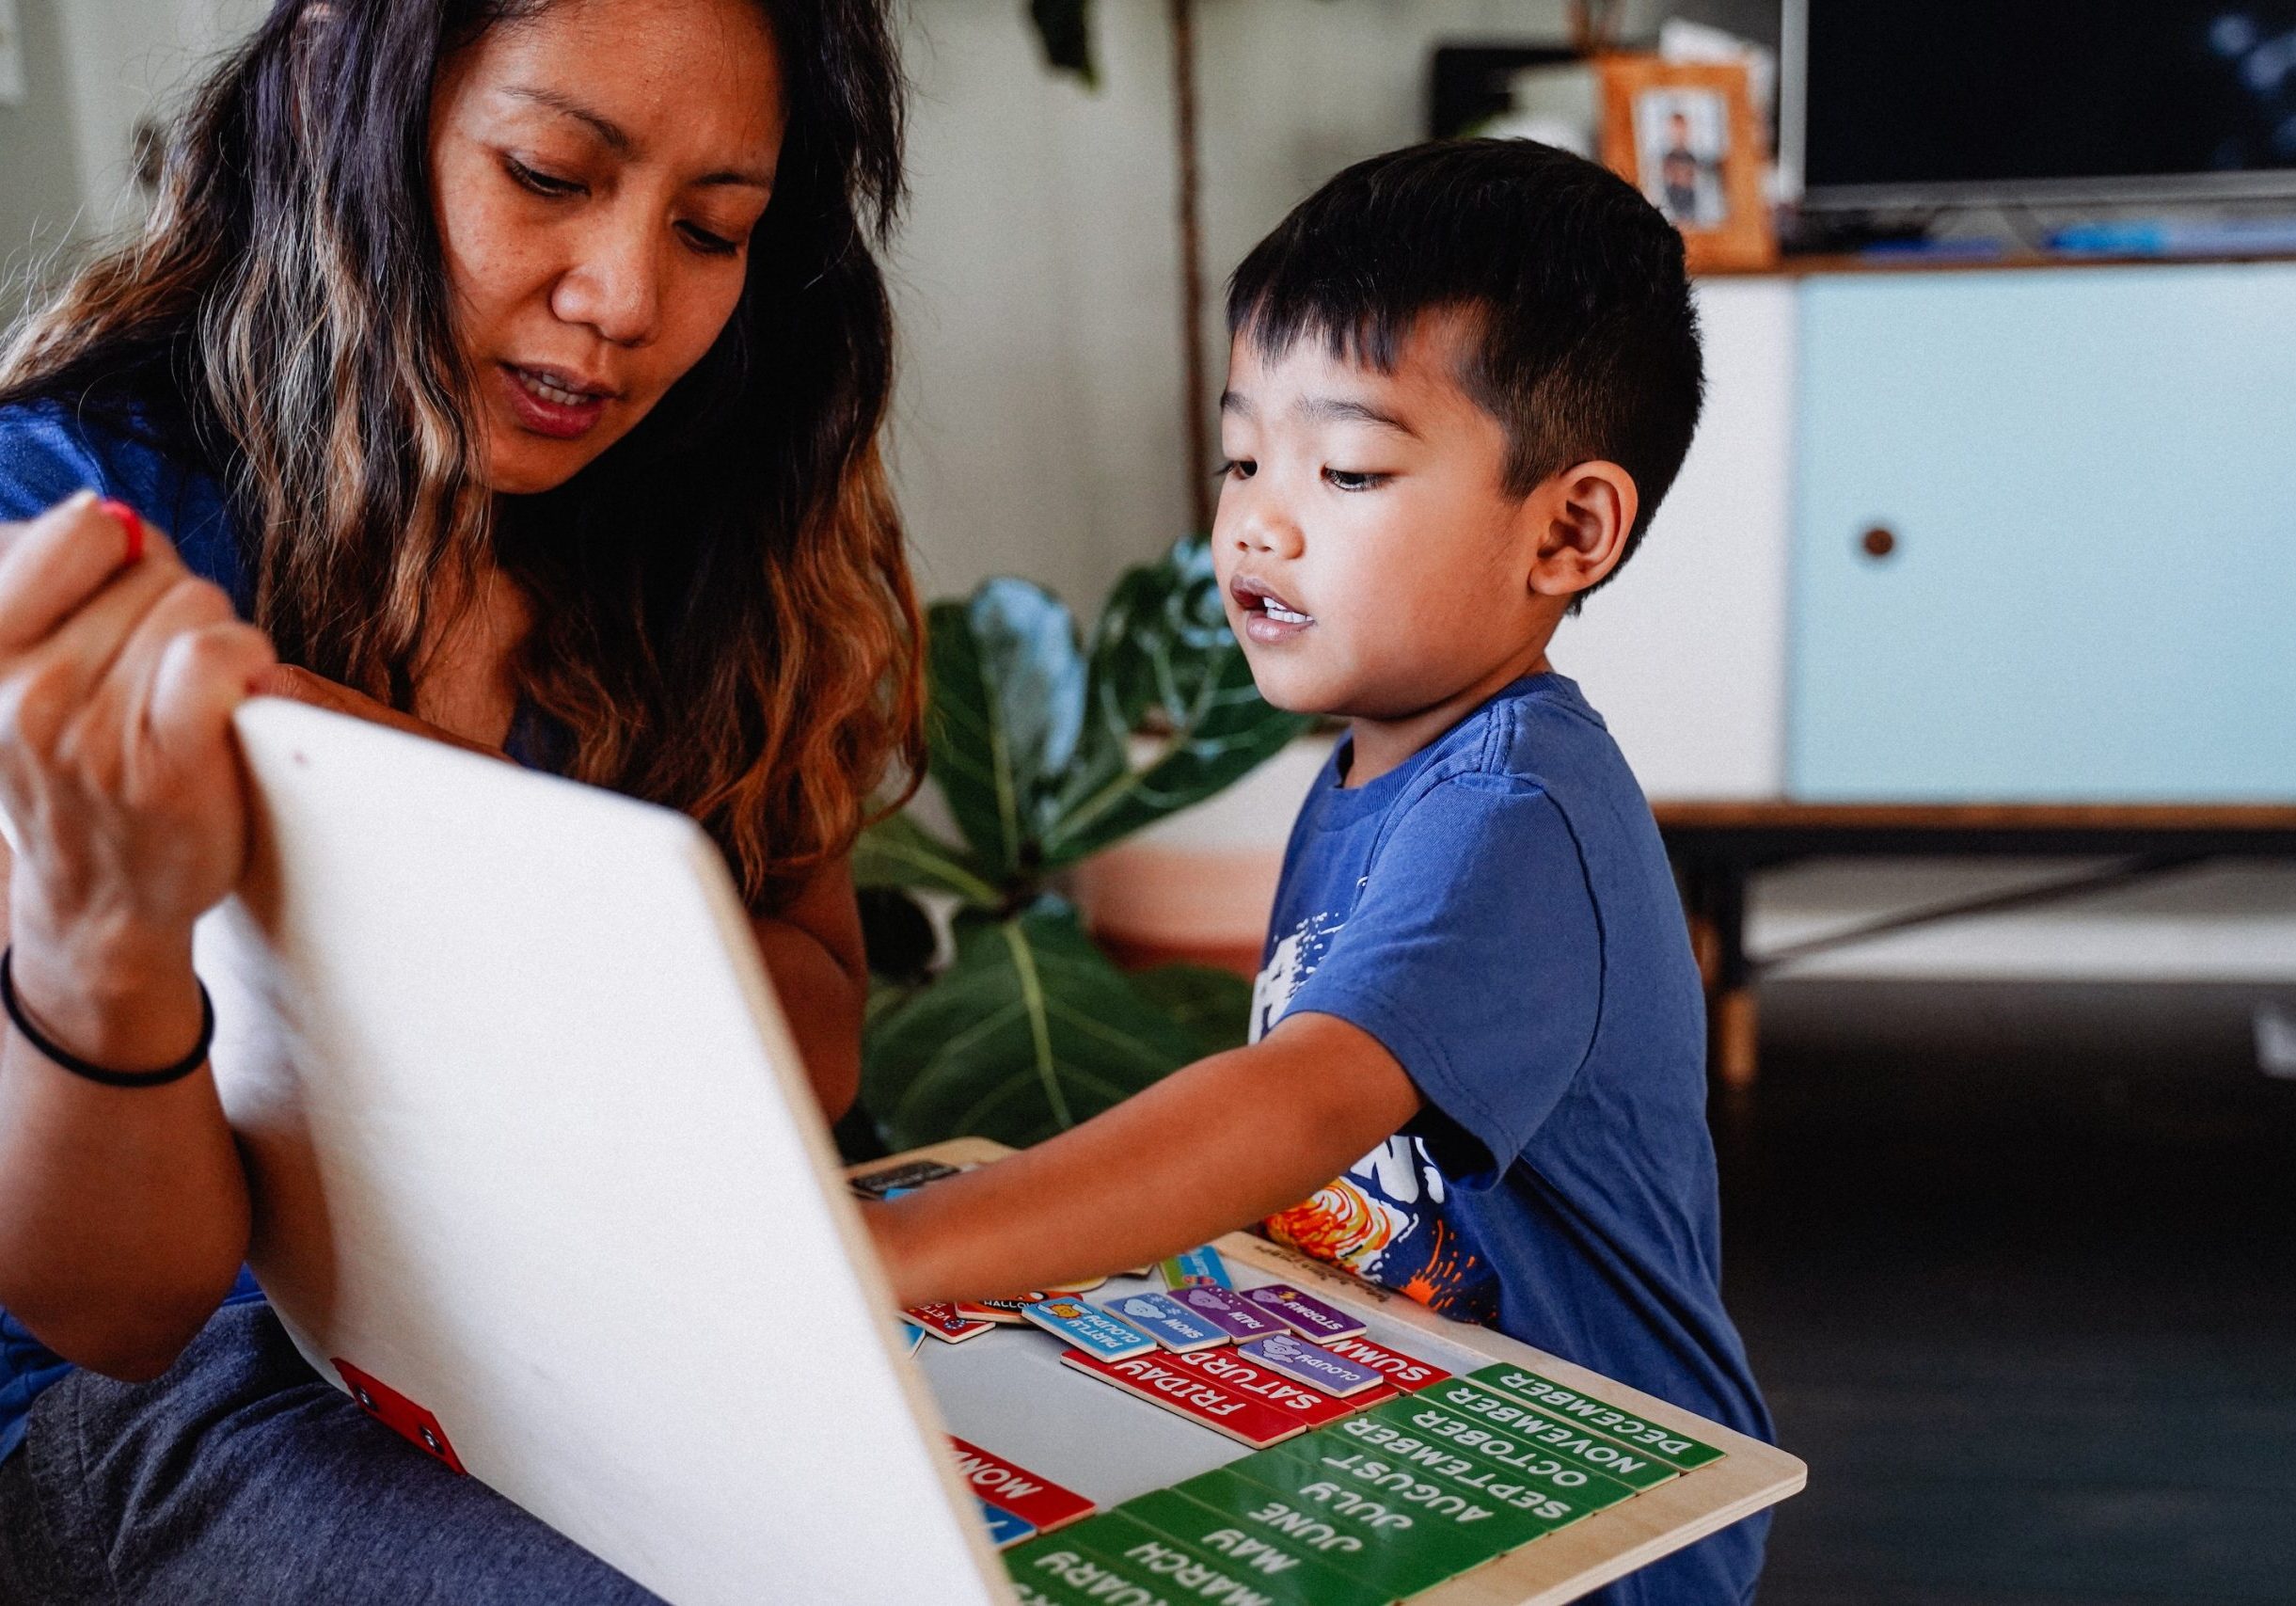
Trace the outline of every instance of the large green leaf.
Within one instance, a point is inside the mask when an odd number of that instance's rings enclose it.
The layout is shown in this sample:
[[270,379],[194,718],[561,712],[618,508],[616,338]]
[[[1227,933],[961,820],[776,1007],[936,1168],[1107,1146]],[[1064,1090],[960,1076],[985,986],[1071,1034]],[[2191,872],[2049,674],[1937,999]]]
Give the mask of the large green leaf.
[[1074,862],[1150,823],[1211,797],[1251,771],[1307,728],[1308,720],[1272,708],[1259,698],[1246,667],[1238,661],[1230,674],[1208,684],[1189,720],[1153,761],[1141,768],[1098,774],[1079,770],[1078,778],[1092,783],[1069,795],[1043,843],[1044,861],[1053,866]]
[[874,822],[857,840],[850,864],[856,886],[922,888],[950,893],[975,906],[995,907],[1003,897],[990,871],[964,850],[943,841],[903,813]]
[[1146,998],[1089,941],[1068,905],[1049,898],[1013,919],[960,916],[954,962],[932,984],[874,1017],[865,1048],[863,1097],[895,1151],[967,1134],[986,1137],[1026,1147],[1097,1114],[1199,1056],[1196,1036]]
[[[891,1142],[901,1148],[972,1133],[1026,1145],[1097,1113],[1191,1060],[1238,1042],[1249,994],[1237,978],[1169,970],[1137,984],[1113,968],[1058,899],[1043,898],[1010,916],[1052,871],[1221,789],[1283,745],[1306,722],[1271,708],[1257,696],[1243,654],[1229,633],[1206,545],[1199,540],[1125,575],[1102,613],[1087,663],[1066,608],[1037,587],[1012,579],[989,581],[969,601],[936,604],[929,617],[930,767],[966,843],[953,846],[907,817],[873,826],[854,853],[855,879],[868,888],[934,888],[960,898],[955,958],[943,972],[919,983],[911,966],[891,966],[909,986],[873,994],[866,1027],[864,1099]],[[1162,746],[1138,770],[1131,765],[1132,741],[1144,726]]]
[[985,581],[969,601],[936,603],[928,615],[928,668],[932,689],[927,728],[930,771],[975,857],[999,883],[1036,868],[1037,845],[1053,794],[1074,759],[1084,719],[1086,674],[1072,618],[1064,605],[1039,587],[1015,578]]
[[[1113,591],[1094,631],[1085,723],[1073,764],[1054,803],[1042,843],[1043,859],[1050,866],[1069,865],[1167,815],[1198,803],[1236,781],[1307,727],[1307,720],[1277,710],[1259,698],[1245,657],[1228,624],[1206,539],[1177,542],[1161,561],[1128,571]],[[1145,727],[1164,740],[1156,757],[1136,770],[1131,761],[1131,737]]]
[[1210,562],[1208,542],[1183,539],[1158,561],[1127,569],[1112,590],[1096,623],[1090,647],[1088,716],[1106,728],[1130,732],[1155,722],[1168,728],[1188,708],[1203,667],[1233,644]]
[[1095,626],[1090,653],[1089,714],[1106,727],[1130,733],[1154,723],[1169,730],[1182,724],[1200,695],[1205,678],[1217,674],[1226,659],[1243,657],[1227,620],[1207,538],[1177,541],[1160,560],[1128,569],[1113,589]]

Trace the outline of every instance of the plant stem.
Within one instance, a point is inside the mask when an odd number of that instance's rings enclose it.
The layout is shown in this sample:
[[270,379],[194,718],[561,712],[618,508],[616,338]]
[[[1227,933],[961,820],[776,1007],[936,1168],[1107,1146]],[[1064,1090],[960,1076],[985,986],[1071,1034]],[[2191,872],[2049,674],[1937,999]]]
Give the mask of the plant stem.
[[1178,217],[1180,257],[1183,379],[1182,416],[1192,533],[1207,533],[1211,526],[1211,468],[1201,407],[1208,395],[1202,336],[1202,246],[1200,223],[1195,18],[1195,0],[1168,0],[1176,110]]

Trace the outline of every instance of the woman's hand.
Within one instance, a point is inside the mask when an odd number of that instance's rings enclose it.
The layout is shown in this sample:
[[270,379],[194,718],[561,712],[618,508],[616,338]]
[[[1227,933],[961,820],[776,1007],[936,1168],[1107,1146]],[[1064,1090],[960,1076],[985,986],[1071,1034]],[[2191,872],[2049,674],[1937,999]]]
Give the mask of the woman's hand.
[[71,967],[88,987],[118,979],[119,965],[187,946],[192,923],[237,883],[247,851],[247,802],[229,721],[273,656],[265,636],[235,619],[228,595],[190,573],[158,532],[146,532],[142,555],[130,562],[131,532],[86,492],[26,525],[0,526],[0,803],[11,823],[10,923],[26,1002],[61,1010],[69,1001],[26,971]]
[[[139,556],[133,529],[83,494],[27,524],[0,526],[0,792],[14,854],[0,853],[18,996],[44,1032],[77,1056],[123,1072],[159,1068],[182,1057],[198,1036],[201,1000],[191,964],[191,925],[238,881],[248,849],[248,806],[230,718],[274,656],[262,634],[235,620],[226,594],[191,575],[158,533],[145,532]],[[63,1357],[119,1377],[148,1378],[165,1368],[215,1308],[244,1257],[247,1232],[246,1183],[212,1078],[202,1073],[145,1089],[108,1088],[66,1073],[13,1031],[0,1028],[0,1303]]]
[[448,744],[478,755],[510,761],[502,751],[466,739],[342,685],[293,665],[277,664],[259,676],[254,688],[259,693],[288,698]]

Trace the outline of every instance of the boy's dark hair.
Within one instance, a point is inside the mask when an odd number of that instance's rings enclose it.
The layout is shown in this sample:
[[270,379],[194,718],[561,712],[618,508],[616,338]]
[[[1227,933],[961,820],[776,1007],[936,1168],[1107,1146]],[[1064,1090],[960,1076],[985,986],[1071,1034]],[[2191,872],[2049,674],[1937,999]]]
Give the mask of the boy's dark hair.
[[1704,388],[1700,345],[1679,233],[1632,185],[1595,163],[1524,138],[1421,143],[1348,167],[1291,212],[1243,261],[1229,282],[1228,328],[1265,351],[1280,352],[1303,336],[1323,336],[1336,357],[1391,372],[1409,330],[1423,313],[1450,307],[1471,310],[1481,326],[1459,380],[1507,432],[1506,490],[1520,497],[1574,462],[1606,458],[1628,470],[1641,496],[1621,564],[1630,558],[1685,457],[1698,420]]

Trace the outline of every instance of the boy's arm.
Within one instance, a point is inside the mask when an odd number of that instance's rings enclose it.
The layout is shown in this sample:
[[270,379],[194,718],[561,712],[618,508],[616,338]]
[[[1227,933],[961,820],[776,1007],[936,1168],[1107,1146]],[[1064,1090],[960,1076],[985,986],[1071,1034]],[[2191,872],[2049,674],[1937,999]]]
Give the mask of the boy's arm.
[[1286,1018],[1259,1043],[1197,1061],[1105,1113],[1027,1151],[888,1203],[863,1208],[899,1303],[1000,1296],[1148,1264],[1296,1204],[1328,1183],[1408,1121],[1420,1106],[1419,1094],[1399,1063],[1374,1037],[1335,1016],[1302,1012]]

